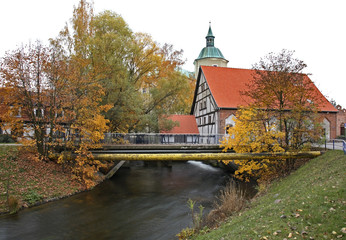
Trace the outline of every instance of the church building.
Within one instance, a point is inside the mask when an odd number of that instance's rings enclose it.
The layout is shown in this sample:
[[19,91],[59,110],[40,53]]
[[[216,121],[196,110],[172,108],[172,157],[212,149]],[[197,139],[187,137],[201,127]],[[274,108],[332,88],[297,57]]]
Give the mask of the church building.
[[[234,119],[236,112],[240,106],[246,106],[249,101],[241,93],[251,81],[255,72],[251,69],[227,68],[228,62],[219,49],[214,46],[214,38],[210,25],[206,38],[206,46],[201,51],[198,57],[194,62],[195,68],[195,75],[197,80],[191,112],[191,115],[194,115],[198,126],[199,133],[203,135],[212,134],[216,134],[225,135],[227,127],[234,126]],[[322,102],[319,114],[322,121],[327,139],[332,139],[336,138],[337,119],[337,114],[338,110],[330,103],[314,85],[315,92]],[[306,78],[310,80],[306,74]]]

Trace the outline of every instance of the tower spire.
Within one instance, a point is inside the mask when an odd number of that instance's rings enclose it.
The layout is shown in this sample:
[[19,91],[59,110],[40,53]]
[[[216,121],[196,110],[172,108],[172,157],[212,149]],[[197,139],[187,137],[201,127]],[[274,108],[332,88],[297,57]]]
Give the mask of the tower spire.
[[200,66],[212,66],[227,67],[228,60],[226,60],[219,49],[214,46],[214,36],[211,27],[211,22],[209,22],[209,26],[208,33],[206,37],[206,47],[203,48],[200,53],[197,59],[196,58],[194,62],[195,68],[195,77],[197,80],[197,78],[199,71]]
[[211,27],[211,20],[209,23],[209,28],[208,33],[206,37],[206,47],[214,47],[214,40],[215,36],[214,38]]

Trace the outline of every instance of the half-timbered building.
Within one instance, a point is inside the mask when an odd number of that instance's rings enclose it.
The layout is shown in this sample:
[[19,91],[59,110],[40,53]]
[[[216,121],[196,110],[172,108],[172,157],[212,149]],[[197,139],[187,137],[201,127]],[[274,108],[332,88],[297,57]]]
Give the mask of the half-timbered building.
[[[248,69],[230,68],[207,66],[201,66],[198,76],[196,86],[191,112],[195,116],[200,134],[225,134],[228,127],[234,126],[234,118],[239,107],[248,105],[252,100],[246,97],[240,93],[245,90],[253,78],[254,70]],[[315,93],[321,101],[319,112],[320,118],[325,130],[326,136],[328,139],[336,137],[336,128],[337,110],[322,94],[315,86],[314,89]],[[309,78],[306,74],[305,78]]]
[[[226,134],[227,128],[234,126],[234,118],[239,107],[247,105],[252,101],[240,93],[245,90],[253,78],[255,71],[250,69],[228,68],[227,65],[228,61],[223,56],[220,50],[214,47],[214,38],[210,25],[207,37],[207,46],[203,48],[199,57],[194,61],[197,79],[193,102],[190,114],[195,116],[200,134]],[[319,112],[320,118],[325,130],[326,139],[336,138],[337,114],[338,110],[332,105],[314,85],[314,89],[315,93],[321,101],[321,106]],[[303,76],[311,81],[307,75]]]

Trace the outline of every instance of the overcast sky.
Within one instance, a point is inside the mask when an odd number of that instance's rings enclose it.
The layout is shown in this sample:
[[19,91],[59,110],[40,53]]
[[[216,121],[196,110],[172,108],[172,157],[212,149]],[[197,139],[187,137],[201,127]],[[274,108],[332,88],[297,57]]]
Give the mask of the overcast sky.
[[[149,33],[155,41],[161,44],[170,43],[178,50],[183,49],[186,62],[183,68],[190,71],[194,70],[193,62],[198,56],[201,50],[205,45],[205,38],[207,34],[210,20],[215,40],[215,46],[220,49],[224,56],[229,62],[228,67],[249,68],[270,52],[278,52],[284,49],[295,50],[295,56],[305,62],[308,66],[305,72],[311,74],[311,78],[319,89],[329,100],[333,99],[339,104],[346,108],[346,77],[345,73],[346,65],[346,0],[340,0],[209,0],[176,0],[172,1],[146,0],[94,0],[95,13],[105,10],[111,10],[121,15],[133,31]],[[73,6],[78,4],[79,0],[1,0],[0,15],[1,33],[0,46],[0,56],[4,55],[5,51],[14,49],[24,43],[33,42],[38,39],[44,42],[51,37],[55,37],[72,16]]]

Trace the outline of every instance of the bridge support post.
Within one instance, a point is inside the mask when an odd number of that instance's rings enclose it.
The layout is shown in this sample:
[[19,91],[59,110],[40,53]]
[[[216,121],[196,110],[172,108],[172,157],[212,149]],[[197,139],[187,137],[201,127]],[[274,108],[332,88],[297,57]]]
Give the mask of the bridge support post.
[[105,179],[110,179],[120,168],[126,161],[123,160],[121,161],[109,171],[105,177]]

